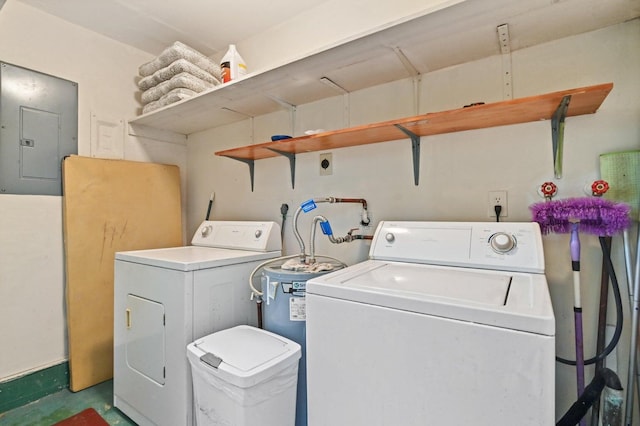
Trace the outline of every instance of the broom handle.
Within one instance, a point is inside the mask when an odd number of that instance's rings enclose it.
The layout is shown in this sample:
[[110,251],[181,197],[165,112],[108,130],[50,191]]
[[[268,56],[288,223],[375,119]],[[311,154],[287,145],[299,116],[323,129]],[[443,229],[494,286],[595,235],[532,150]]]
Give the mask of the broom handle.
[[577,383],[578,398],[580,397],[584,391],[585,387],[584,374],[584,362],[583,337],[582,316],[582,312],[581,308],[574,308],[574,318],[576,330],[575,329],[576,349],[575,347],[576,355]]
[[582,310],[581,309],[581,293],[580,274],[579,269],[573,271],[573,280],[574,302],[574,308]]
[[[578,232],[579,223],[575,222],[571,225],[570,248],[572,264],[574,289],[574,313],[575,335],[576,366],[577,384],[577,389],[578,399],[583,394],[585,386],[584,379],[584,362],[583,339],[582,313],[581,300],[580,269],[580,244]],[[586,426],[586,419],[584,416],[580,421],[580,426]]]

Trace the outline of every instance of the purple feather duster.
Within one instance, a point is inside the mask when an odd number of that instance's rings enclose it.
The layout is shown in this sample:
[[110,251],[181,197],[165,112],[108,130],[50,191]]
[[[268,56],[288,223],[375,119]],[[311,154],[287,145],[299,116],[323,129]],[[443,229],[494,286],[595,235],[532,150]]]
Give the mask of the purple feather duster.
[[623,203],[615,203],[609,200],[598,197],[584,197],[555,200],[536,203],[530,206],[533,216],[532,220],[540,225],[543,234],[556,233],[567,233],[571,232],[572,223],[579,222],[579,231],[599,236],[611,236],[622,231],[630,226],[630,206]]

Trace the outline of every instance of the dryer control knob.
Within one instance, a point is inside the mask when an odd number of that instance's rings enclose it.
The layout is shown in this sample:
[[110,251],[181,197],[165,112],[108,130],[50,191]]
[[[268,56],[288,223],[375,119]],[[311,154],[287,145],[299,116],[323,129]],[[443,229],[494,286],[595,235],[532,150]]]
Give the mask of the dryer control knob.
[[394,234],[390,233],[387,233],[385,236],[386,241],[388,241],[390,243],[394,241],[395,239],[395,238]]
[[210,225],[206,225],[201,229],[201,233],[202,237],[206,237],[210,234],[212,230],[212,226]]
[[255,238],[258,239],[261,237],[262,233],[262,231],[260,230],[256,230],[254,236],[255,234]]
[[515,238],[511,235],[503,232],[499,232],[492,235],[489,240],[491,247],[495,252],[500,253],[506,253],[512,250],[516,246],[516,242]]

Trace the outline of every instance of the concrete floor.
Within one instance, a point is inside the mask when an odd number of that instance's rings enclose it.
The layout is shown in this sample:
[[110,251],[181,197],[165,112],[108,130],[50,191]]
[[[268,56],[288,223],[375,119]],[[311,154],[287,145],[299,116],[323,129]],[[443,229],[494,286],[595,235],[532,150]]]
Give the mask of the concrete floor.
[[111,425],[121,425],[126,426],[135,424],[117,409],[113,407],[113,381],[110,380],[75,393],[65,389],[28,404],[0,414],[0,426],[49,426],[82,411],[87,408],[93,408]]

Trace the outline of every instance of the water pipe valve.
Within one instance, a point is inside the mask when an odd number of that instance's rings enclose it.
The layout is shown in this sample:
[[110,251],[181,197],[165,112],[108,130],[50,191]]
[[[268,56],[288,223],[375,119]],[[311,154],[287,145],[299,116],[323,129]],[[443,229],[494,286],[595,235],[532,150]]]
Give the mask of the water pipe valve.
[[592,183],[591,187],[592,195],[595,196],[601,196],[605,194],[608,190],[609,186],[607,182],[603,180],[597,180]]
[[545,182],[541,185],[540,190],[545,199],[549,201],[551,200],[553,196],[557,193],[557,186],[552,182]]

